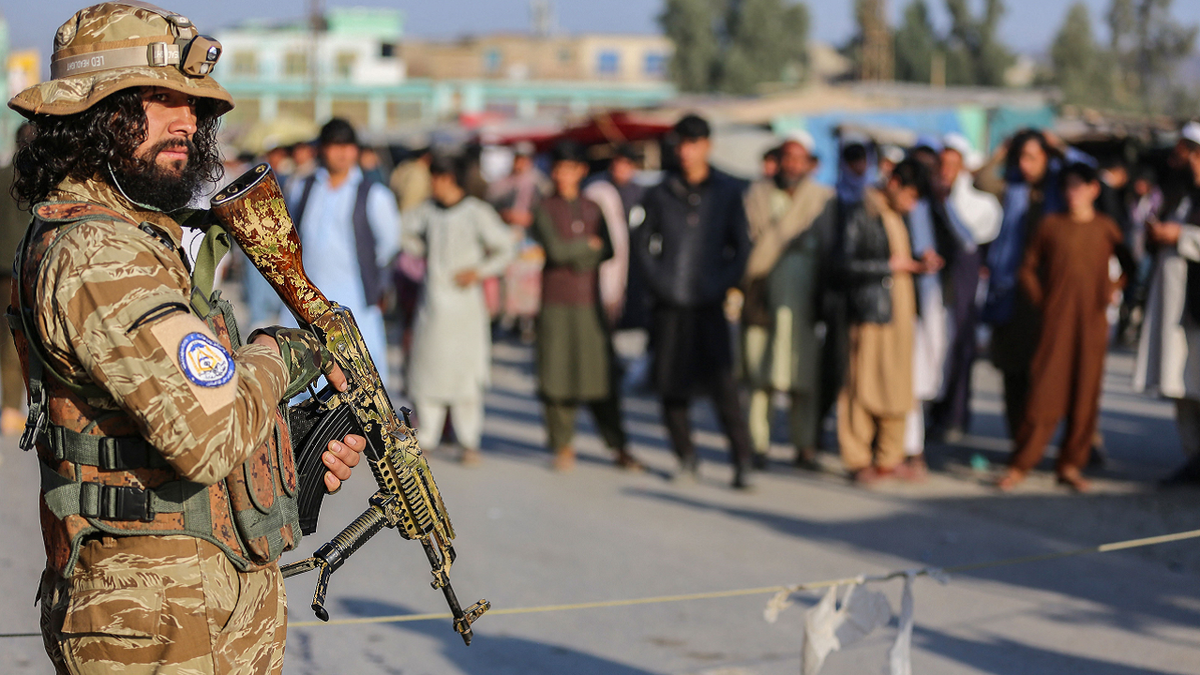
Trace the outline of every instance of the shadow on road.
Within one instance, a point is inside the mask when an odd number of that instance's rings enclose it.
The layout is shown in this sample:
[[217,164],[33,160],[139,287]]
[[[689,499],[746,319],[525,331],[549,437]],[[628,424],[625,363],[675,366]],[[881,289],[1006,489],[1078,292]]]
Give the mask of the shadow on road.
[[[442,654],[464,673],[495,675],[556,675],[568,673],[575,675],[655,675],[648,671],[568,648],[510,636],[476,633],[470,647],[466,647],[458,634],[452,630],[449,620],[385,624],[398,631],[435,638],[439,641]],[[364,598],[347,598],[339,602],[345,611],[359,617],[386,616],[413,613],[408,606]]]
[[[791,515],[733,505],[665,491],[630,487],[622,491],[630,496],[702,509],[752,521],[782,534],[816,542],[829,542],[944,567],[1061,551],[1051,546],[1044,537],[1032,537],[1003,543],[988,539],[984,533],[972,531],[960,514],[977,511],[978,502],[996,502],[998,498],[948,499],[911,503],[915,507],[874,519],[829,522],[813,521]],[[1155,589],[1134,578],[1120,576],[1121,567],[1113,567],[1111,579],[1079,574],[1079,567],[1052,561],[986,569],[963,574],[968,577],[1077,597],[1095,604],[1096,610],[1065,615],[1057,605],[1033,610],[1054,621],[1084,625],[1103,625],[1154,636],[1158,639],[1172,641],[1158,630],[1166,622],[1182,625],[1200,625],[1200,591],[1182,575],[1179,584]],[[1031,496],[1002,498],[1008,505],[1042,513],[1047,518],[1063,518],[1062,502],[1087,510],[1086,497]],[[1137,601],[1131,603],[1129,594],[1124,594],[1121,606],[1113,605],[1111,594],[1118,585],[1144,588]],[[1195,551],[1196,540],[1155,546],[1159,554],[1165,551]],[[1072,542],[1081,547],[1105,542],[1085,540],[1081,537]],[[1097,497],[1118,502],[1138,495]],[[1129,553],[1109,553],[1092,555],[1119,556]],[[1159,532],[1144,532],[1138,536],[1150,536]],[[1190,640],[1187,646],[1200,647]]]
[[[1075,672],[1090,675],[1175,675],[1168,672],[1124,665],[1073,654],[1064,654],[1001,638],[985,641],[969,640],[948,635],[938,631],[922,628],[918,625],[914,630],[914,645],[983,672],[999,675],[1011,675],[1015,673],[1048,672]],[[1035,663],[1037,670],[1031,670]]]

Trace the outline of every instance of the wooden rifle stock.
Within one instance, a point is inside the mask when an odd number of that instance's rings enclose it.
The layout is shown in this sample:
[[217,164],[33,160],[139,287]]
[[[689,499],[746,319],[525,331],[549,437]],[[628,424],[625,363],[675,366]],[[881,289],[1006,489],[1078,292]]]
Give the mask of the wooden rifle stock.
[[331,309],[331,303],[310,281],[303,268],[300,239],[288,210],[279,184],[269,166],[260,164],[241,176],[213,197],[211,205],[214,214],[230,233],[247,256],[301,321],[310,325]]

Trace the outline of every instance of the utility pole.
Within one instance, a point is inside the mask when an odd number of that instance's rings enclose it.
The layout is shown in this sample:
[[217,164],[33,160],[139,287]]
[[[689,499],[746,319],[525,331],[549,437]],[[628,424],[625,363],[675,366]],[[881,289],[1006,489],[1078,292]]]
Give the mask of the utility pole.
[[550,0],[530,0],[529,4],[532,32],[535,37],[542,38],[548,37],[555,29],[555,20],[553,6]]
[[313,108],[314,123],[317,116],[317,101],[320,90],[320,37],[325,28],[325,20],[323,14],[323,0],[309,0],[309,11],[310,43],[308,51],[308,66],[310,81],[310,97]]
[[894,57],[891,31],[887,21],[886,0],[859,0],[857,7],[858,20],[863,34],[861,49],[860,79],[866,81],[890,81],[894,79]]
[[931,56],[931,86],[937,88],[944,88],[946,84],[946,56],[944,52],[939,49],[935,49]]

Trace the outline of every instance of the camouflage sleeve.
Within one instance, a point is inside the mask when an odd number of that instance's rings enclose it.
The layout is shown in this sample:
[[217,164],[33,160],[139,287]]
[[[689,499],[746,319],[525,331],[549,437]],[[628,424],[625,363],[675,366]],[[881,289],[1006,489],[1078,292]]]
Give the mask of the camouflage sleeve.
[[258,335],[265,335],[275,340],[289,375],[289,382],[282,399],[290,399],[298,394],[324,373],[328,375],[335,363],[327,347],[308,329],[272,326],[253,331],[247,339],[247,343],[253,343]]
[[186,479],[210,485],[224,478],[266,440],[289,378],[282,359],[270,346],[248,345],[229,355],[205,323],[188,311],[189,276],[177,253],[128,224],[96,221],[82,225],[63,236],[43,266],[38,283],[39,323],[51,354],[62,360],[69,375],[82,381],[90,380],[110,393],[115,404],[133,417],[145,436]]

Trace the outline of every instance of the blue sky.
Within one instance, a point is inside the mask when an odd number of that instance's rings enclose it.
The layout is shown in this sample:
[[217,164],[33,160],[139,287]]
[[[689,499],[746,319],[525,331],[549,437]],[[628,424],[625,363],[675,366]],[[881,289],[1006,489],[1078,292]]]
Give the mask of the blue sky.
[[[353,6],[387,6],[405,10],[408,35],[444,37],[495,30],[524,30],[529,24],[528,0],[326,0],[326,4]],[[567,32],[597,31],[610,32],[657,32],[656,16],[662,5],[661,0],[554,0],[559,26]],[[39,47],[47,58],[55,29],[88,0],[0,0],[0,10],[9,23],[10,40],[15,48]],[[1074,0],[1007,0],[1008,11],[1001,28],[1005,41],[1023,52],[1044,51]],[[156,1],[188,16],[205,31],[249,18],[282,18],[299,16],[308,10],[308,0],[248,4],[245,0],[204,0],[200,2]],[[837,43],[853,33],[852,0],[807,0],[814,20],[813,38]],[[1195,0],[1174,0],[1173,15],[1183,23],[1200,23],[1200,3]],[[1110,0],[1086,0],[1097,23]],[[898,19],[909,0],[888,0],[890,12]],[[943,0],[927,0],[939,21],[945,21]],[[979,8],[984,0],[971,0]]]

